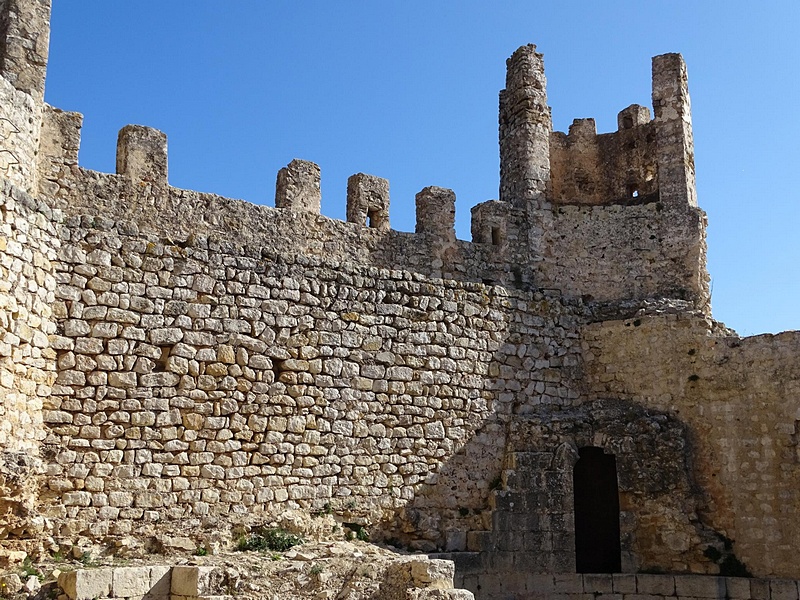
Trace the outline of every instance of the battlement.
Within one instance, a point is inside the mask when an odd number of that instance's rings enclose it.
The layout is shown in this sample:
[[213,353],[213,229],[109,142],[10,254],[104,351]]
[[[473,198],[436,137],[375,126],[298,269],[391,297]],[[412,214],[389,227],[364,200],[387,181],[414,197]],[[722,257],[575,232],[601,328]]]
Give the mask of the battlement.
[[[704,220],[683,191],[694,189],[686,170],[680,171],[659,139],[676,143],[674,135],[663,129],[674,124],[670,115],[688,111],[688,94],[684,105],[663,90],[685,88],[685,73],[680,57],[654,61],[654,98],[658,98],[661,120],[650,120],[648,108],[632,105],[618,114],[618,132],[597,135],[593,119],[577,119],[567,134],[551,131],[546,95],[542,55],[529,45],[518,50],[508,61],[507,88],[501,94],[501,199],[482,204],[472,209],[472,242],[457,241],[454,230],[455,194],[432,186],[416,196],[417,223],[414,235],[390,230],[389,181],[373,175],[355,174],[347,185],[347,228],[331,220],[309,220],[321,213],[321,167],[309,161],[293,160],[277,174],[275,208],[288,214],[273,214],[270,209],[169,186],[166,134],[140,125],[122,128],[117,147],[117,175],[88,172],[77,165],[81,116],[46,108],[42,120],[43,133],[38,160],[38,188],[68,214],[100,213],[118,219],[131,219],[155,232],[181,237],[194,233],[230,236],[271,244],[268,232],[274,229],[283,243],[289,230],[298,232],[285,247],[287,252],[328,252],[344,239],[355,244],[341,255],[359,261],[412,265],[432,275],[556,289],[565,294],[607,302],[670,295],[691,299],[699,308],[709,305],[704,254]],[[637,242],[643,218],[647,230],[660,232]],[[670,112],[663,107],[677,103],[681,105]],[[677,145],[690,148],[690,138]],[[264,218],[276,224],[265,228]]]
[[[25,190],[49,199],[67,215],[101,214],[117,219],[131,219],[152,232],[179,237],[195,233],[241,238],[270,245],[280,239],[289,253],[326,252],[344,238],[356,246],[341,252],[355,260],[413,266],[433,275],[559,290],[563,295],[613,302],[674,295],[692,300],[698,308],[709,305],[705,270],[704,219],[696,207],[690,109],[685,65],[679,54],[653,58],[653,120],[645,107],[633,105],[620,112],[618,132],[597,135],[593,119],[577,119],[567,134],[552,131],[543,57],[532,44],[518,49],[507,61],[506,88],[500,92],[499,141],[501,163],[499,199],[472,209],[472,242],[457,241],[454,230],[455,192],[429,186],[416,195],[416,233],[402,234],[390,228],[389,181],[373,175],[356,174],[348,182],[346,194],[348,228],[319,219],[321,202],[321,168],[312,162],[295,159],[277,173],[275,208],[288,214],[273,214],[270,210],[204,193],[172,188],[168,182],[167,136],[162,132],[138,125],[125,126],[119,133],[116,174],[94,173],[78,166],[81,116],[46,107],[42,102],[47,53],[49,2],[42,0],[7,0],[0,5],[2,115],[0,165],[8,179]],[[659,232],[641,241],[630,231],[644,220],[646,229]],[[272,239],[265,221],[273,222],[277,237]],[[658,211],[640,208],[649,204],[657,205]]]
[[[547,100],[543,58],[532,45],[520,49],[509,59],[507,87],[501,94],[500,142],[501,158],[501,199],[517,206],[531,209],[543,203],[593,205],[631,204],[657,202],[695,206],[693,147],[686,67],[680,55],[670,54],[654,57],[652,73],[654,120],[647,108],[633,104],[618,114],[618,130],[612,133],[597,135],[594,119],[575,119],[567,134],[553,131]],[[525,203],[532,198],[537,201],[529,206]]]

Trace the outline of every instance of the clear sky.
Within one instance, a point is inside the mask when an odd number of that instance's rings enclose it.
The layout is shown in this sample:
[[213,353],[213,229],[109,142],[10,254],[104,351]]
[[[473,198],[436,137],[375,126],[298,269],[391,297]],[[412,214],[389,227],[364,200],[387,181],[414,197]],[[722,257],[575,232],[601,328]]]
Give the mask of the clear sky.
[[295,157],[314,161],[322,167],[323,215],[344,219],[346,179],[356,171],[379,175],[390,180],[392,227],[406,232],[414,229],[414,194],[427,185],[450,187],[457,193],[457,237],[469,240],[469,208],[498,195],[497,94],[504,84],[505,59],[521,44],[535,43],[544,55],[555,130],[566,131],[573,118],[595,117],[599,132],[616,130],[616,112],[633,103],[650,106],[650,57],[667,52],[681,52],[688,63],[693,113],[699,203],[709,213],[709,269],[712,275],[714,316],[745,335],[799,328],[800,194],[797,181],[800,170],[800,1],[719,0],[379,1],[202,0],[54,0],[47,99],[51,105],[85,114],[80,162],[85,167],[113,173],[117,130],[131,122],[163,129],[169,137],[170,184],[272,205],[277,171]]

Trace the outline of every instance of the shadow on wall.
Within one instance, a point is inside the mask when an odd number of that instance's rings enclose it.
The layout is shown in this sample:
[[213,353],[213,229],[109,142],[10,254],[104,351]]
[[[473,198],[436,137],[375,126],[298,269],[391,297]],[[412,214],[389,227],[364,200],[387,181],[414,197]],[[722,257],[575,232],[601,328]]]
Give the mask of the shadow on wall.
[[[686,426],[672,416],[627,402],[602,400],[567,408],[541,407],[535,414],[515,415],[507,421],[503,469],[477,520],[466,513],[460,523],[454,519],[450,531],[442,531],[437,541],[449,551],[438,556],[455,560],[459,582],[479,596],[492,599],[491,593],[517,593],[518,574],[594,572],[706,573],[742,576],[747,570],[723,572],[736,562],[729,541],[703,523],[699,514],[704,501],[701,493],[692,482],[692,451]],[[619,504],[614,517],[616,529],[616,562],[599,566],[590,561],[579,565],[581,548],[576,548],[577,513],[583,507],[575,505],[576,491],[574,484],[580,476],[579,458],[594,454],[616,463],[615,499]],[[443,465],[432,493],[447,497],[469,474],[469,461],[450,461]],[[410,521],[409,528],[436,518],[424,493],[410,502],[403,516]],[[468,443],[461,453],[468,456],[473,451]],[[601,503],[598,497],[588,499],[589,503]],[[481,529],[471,529],[477,521]]]

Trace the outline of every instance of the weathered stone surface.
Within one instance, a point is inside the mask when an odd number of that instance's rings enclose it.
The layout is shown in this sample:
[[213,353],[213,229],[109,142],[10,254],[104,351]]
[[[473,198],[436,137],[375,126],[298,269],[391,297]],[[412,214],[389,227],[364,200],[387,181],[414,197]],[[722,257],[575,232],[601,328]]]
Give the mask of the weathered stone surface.
[[[0,540],[73,544],[78,538],[158,537],[191,552],[201,531],[264,518],[273,511],[335,512],[353,533],[371,532],[419,551],[470,550],[455,576],[490,598],[525,593],[568,597],[601,594],[617,597],[748,597],[741,582],[689,576],[577,575],[573,470],[582,448],[595,447],[616,458],[623,570],[796,576],[798,527],[797,456],[800,336],[792,333],[743,340],[709,318],[704,215],[696,206],[687,68],[678,54],[653,59],[653,120],[645,107],[633,105],[618,114],[618,132],[597,135],[593,119],[577,119],[567,134],[552,132],[542,54],[527,45],[512,55],[500,104],[501,197],[473,210],[473,242],[455,239],[455,194],[441,187],[427,187],[417,195],[417,232],[410,234],[390,230],[388,181],[359,173],[348,182],[348,224],[321,217],[320,167],[297,159],[278,173],[275,210],[168,186],[166,135],[142,126],[125,126],[118,139],[117,175],[92,172],[77,165],[81,117],[42,104],[49,1],[0,1],[0,450]],[[131,566],[108,582],[118,597],[142,597],[157,585],[186,598],[224,594],[212,569],[185,567],[174,576]],[[455,597],[449,563],[409,562],[396,570],[398,594]],[[797,600],[794,580],[751,581],[751,597]],[[106,573],[100,570],[80,585],[104,595]],[[63,580],[77,595],[81,574]]]
[[63,573],[59,576],[58,583],[59,587],[69,596],[70,600],[94,600],[100,598],[108,598],[111,592],[113,577],[113,570],[109,568],[102,568],[91,570],[79,570]]

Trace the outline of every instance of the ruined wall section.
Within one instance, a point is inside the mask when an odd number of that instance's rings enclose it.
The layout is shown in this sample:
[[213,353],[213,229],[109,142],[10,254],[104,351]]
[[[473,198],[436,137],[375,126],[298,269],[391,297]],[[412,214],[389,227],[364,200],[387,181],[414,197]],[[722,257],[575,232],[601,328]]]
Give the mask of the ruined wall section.
[[651,122],[648,109],[634,104],[618,114],[618,132],[597,136],[593,119],[576,120],[568,135],[551,131],[542,58],[531,46],[520,48],[508,61],[507,88],[501,92],[500,141],[501,163],[501,202],[483,204],[474,214],[480,220],[473,228],[473,240],[485,241],[493,231],[501,242],[505,230],[525,241],[509,258],[509,264],[522,266],[515,280],[601,303],[669,297],[690,300],[696,308],[710,312],[705,240],[705,214],[696,207],[690,109],[686,71],[681,55],[664,55],[653,59],[653,101],[656,117]]
[[796,544],[800,511],[798,432],[800,428],[800,372],[796,358],[800,349],[800,335],[796,331],[741,339],[701,316],[665,315],[593,324],[584,330],[584,353],[592,393],[599,397],[610,397],[633,401],[669,413],[687,424],[690,435],[690,455],[697,484],[704,494],[700,514],[703,521],[732,540],[734,553],[755,575],[790,576],[796,572]]
[[199,236],[182,245],[140,233],[136,225],[95,217],[71,217],[61,229],[62,243],[54,309],[60,328],[52,343],[58,354],[58,378],[46,405],[48,475],[42,497],[48,514],[59,525],[58,536],[71,537],[86,531],[94,537],[153,532],[155,522],[183,531],[200,525],[217,526],[276,507],[322,508],[329,502],[334,509],[374,524],[404,506],[415,510],[414,533],[444,547],[445,534],[465,507],[485,508],[489,483],[502,462],[504,422],[525,398],[539,404],[571,405],[578,402],[576,315],[555,299],[474,283],[430,278],[398,269],[382,269],[281,253],[274,247],[242,246]]
[[35,516],[37,485],[35,477],[39,472],[39,445],[44,436],[42,417],[43,401],[49,396],[55,375],[55,354],[49,346],[48,336],[54,333],[56,326],[52,311],[55,288],[53,269],[58,241],[53,222],[54,216],[47,206],[34,200],[20,189],[5,181],[0,181],[0,512],[3,516],[0,539],[27,538],[41,530],[42,524]]
[[575,119],[567,134],[553,131],[550,142],[550,163],[551,167],[550,198],[554,204],[573,204],[590,205],[613,204],[638,204],[658,200],[658,193],[656,137],[654,123],[650,121],[648,108],[634,105],[618,114],[619,130],[613,133],[597,134],[594,119]]
[[49,42],[50,0],[1,0],[0,5],[0,175],[29,193],[34,193],[36,189],[36,164]]

